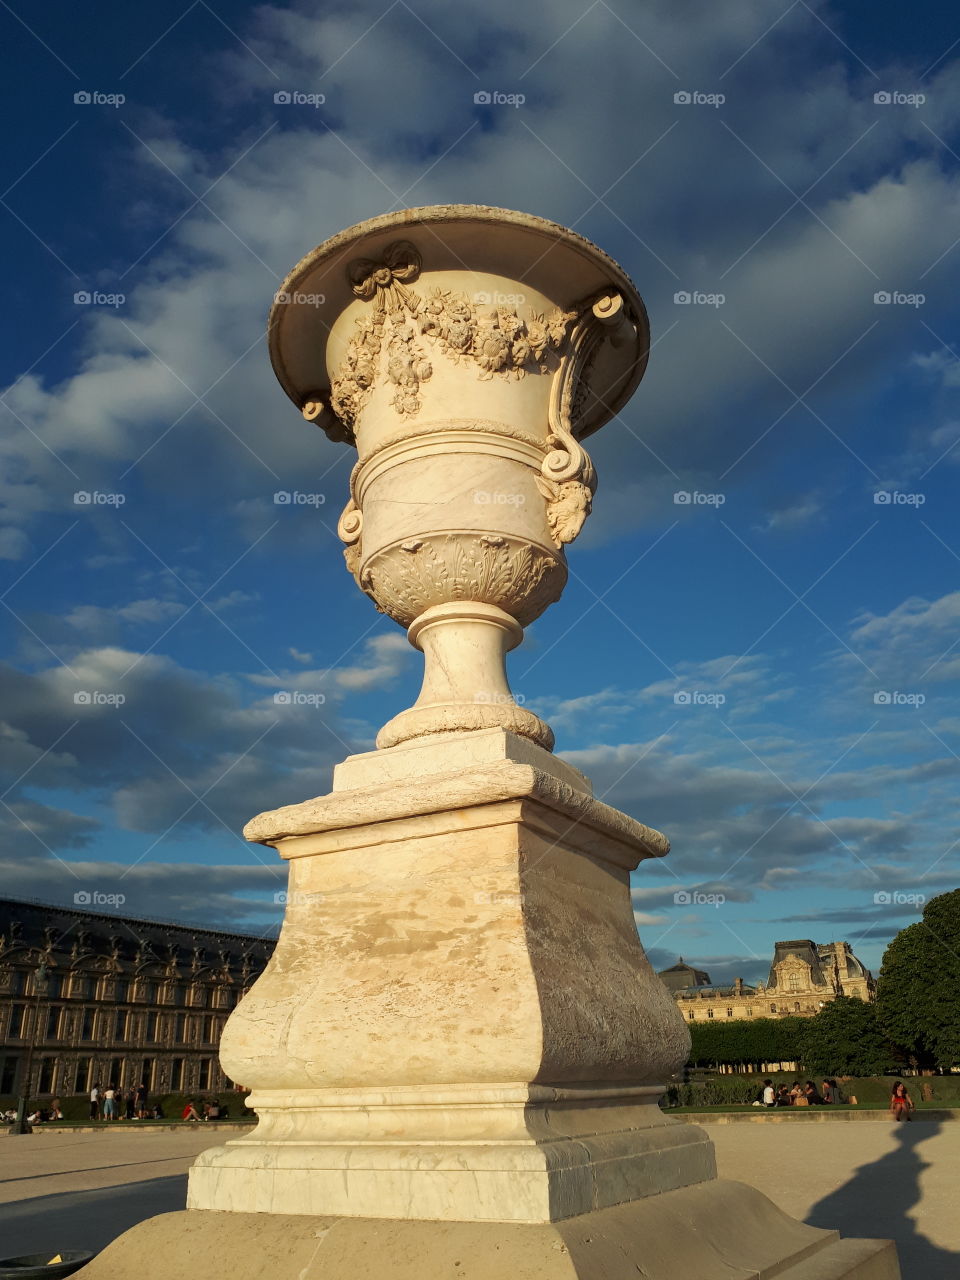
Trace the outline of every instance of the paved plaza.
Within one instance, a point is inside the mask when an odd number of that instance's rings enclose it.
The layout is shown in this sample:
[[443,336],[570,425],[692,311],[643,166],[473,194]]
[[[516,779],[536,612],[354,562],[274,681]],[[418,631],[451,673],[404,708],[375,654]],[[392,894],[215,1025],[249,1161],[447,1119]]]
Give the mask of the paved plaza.
[[[754,1184],[786,1211],[819,1227],[838,1227],[844,1235],[895,1238],[900,1253],[903,1280],[955,1280],[960,1273],[960,1215],[956,1210],[960,1173],[960,1124],[931,1124],[712,1125],[709,1130],[717,1149],[721,1176]],[[184,1206],[187,1169],[198,1152],[230,1136],[196,1127],[172,1131],[49,1132],[22,1138],[0,1136],[0,1255],[9,1256],[47,1244],[100,1249],[137,1221]]]

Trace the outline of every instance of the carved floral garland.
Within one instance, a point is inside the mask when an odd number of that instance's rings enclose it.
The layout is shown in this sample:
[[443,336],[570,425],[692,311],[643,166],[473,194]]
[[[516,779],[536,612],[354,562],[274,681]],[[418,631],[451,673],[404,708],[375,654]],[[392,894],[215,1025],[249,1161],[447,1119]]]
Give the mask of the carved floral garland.
[[524,320],[513,307],[499,305],[485,312],[465,294],[434,288],[426,300],[407,285],[420,273],[421,260],[417,249],[406,241],[388,247],[381,262],[359,259],[347,271],[356,296],[375,303],[372,313],[357,319],[338,375],[332,380],[331,401],[333,410],[351,430],[376,381],[385,345],[388,377],[397,388],[391,403],[400,416],[416,414],[421,407],[418,388],[432,375],[432,366],[419,337],[425,337],[456,364],[468,359],[478,364],[482,381],[497,376],[520,379],[528,372],[547,373],[577,314],[556,309],[547,316],[531,310]]

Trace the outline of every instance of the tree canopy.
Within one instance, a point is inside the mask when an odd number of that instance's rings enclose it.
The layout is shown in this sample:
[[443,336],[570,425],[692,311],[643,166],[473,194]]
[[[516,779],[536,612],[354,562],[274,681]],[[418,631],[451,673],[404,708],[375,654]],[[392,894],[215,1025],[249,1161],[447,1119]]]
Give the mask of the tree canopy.
[[960,894],[960,889],[932,898],[924,908],[921,920],[903,929],[893,938],[884,955],[877,988],[877,1011],[880,1024],[884,1031],[918,1066],[948,1068],[960,1062]]
[[838,996],[823,1007],[815,1016],[806,1020],[800,1032],[800,1057],[807,1072],[820,1075],[869,1076],[883,1074],[896,1064],[897,1052],[880,1027],[875,1004],[866,1002],[856,997]]

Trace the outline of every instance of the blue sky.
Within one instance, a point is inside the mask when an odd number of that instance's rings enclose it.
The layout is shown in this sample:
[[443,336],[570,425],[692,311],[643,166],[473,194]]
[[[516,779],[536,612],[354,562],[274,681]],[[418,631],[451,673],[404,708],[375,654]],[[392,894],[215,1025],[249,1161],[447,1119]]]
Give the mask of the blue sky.
[[[758,3],[517,6],[493,0],[476,16],[439,1],[218,8],[198,3],[99,7],[96,21],[65,4],[3,7],[7,99],[0,264],[9,321],[0,360],[2,427],[2,880],[5,892],[70,903],[77,893],[124,895],[124,911],[253,929],[271,927],[284,874],[271,851],[246,845],[238,831],[255,812],[325,792],[333,762],[371,746],[377,727],[415,698],[420,659],[345,575],[335,528],[352,459],[302,422],[273,379],[263,342],[265,314],[283,275],[311,247],[351,223],[402,206],[465,201],[523,209],[573,226],[623,263],[647,301],[654,337],[649,372],[625,414],[591,441],[600,484],[592,518],[570,552],[571,584],[510,660],[513,688],[556,729],[559,751],[593,777],[597,794],[671,836],[672,856],[635,876],[637,922],[655,964],[684,955],[720,978],[763,976],[777,937],[847,938],[874,970],[890,935],[958,879],[960,603],[956,489],[960,448],[958,335],[960,28],[895,6]],[[317,507],[276,506],[273,493],[294,488],[324,496]],[[276,706],[275,691],[323,693],[323,705]],[[475,93],[522,94],[522,106],[476,104]],[[321,106],[274,101],[282,91],[325,96]]]

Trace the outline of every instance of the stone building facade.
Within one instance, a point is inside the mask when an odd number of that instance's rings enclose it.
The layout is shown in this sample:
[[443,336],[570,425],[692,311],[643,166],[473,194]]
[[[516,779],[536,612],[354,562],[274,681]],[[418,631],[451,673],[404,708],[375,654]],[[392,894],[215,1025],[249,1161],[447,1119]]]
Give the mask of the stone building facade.
[[682,956],[677,964],[657,974],[671,992],[685,1020],[738,1019],[815,1015],[823,1005],[840,995],[853,996],[868,1001],[874,998],[875,984],[872,974],[853,953],[850,944],[845,941],[817,944],[808,939],[776,941],[767,982],[751,986],[738,977],[731,986],[712,985],[708,973],[683,963]]
[[223,1024],[232,1008],[264,969],[274,946],[273,939],[192,928],[11,899],[0,899],[0,1096],[8,1098],[24,1091],[34,1098],[87,1094],[94,1083],[128,1088],[144,1082],[152,1094],[217,1092],[233,1087],[219,1068],[218,1047]]

